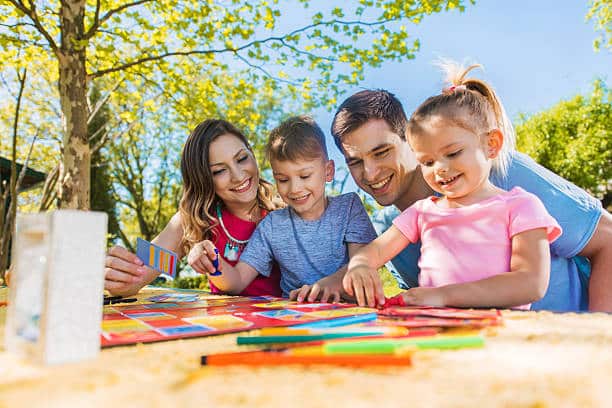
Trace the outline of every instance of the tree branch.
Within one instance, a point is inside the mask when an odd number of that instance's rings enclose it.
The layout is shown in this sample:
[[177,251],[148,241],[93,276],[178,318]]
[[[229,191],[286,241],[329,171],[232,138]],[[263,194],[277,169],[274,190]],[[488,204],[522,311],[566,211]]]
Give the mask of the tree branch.
[[114,72],[122,71],[134,66],[149,62],[158,61],[170,57],[179,56],[218,54],[230,52],[236,55],[240,51],[254,46],[258,44],[263,44],[271,42],[283,42],[287,38],[304,32],[319,26],[328,26],[333,24],[371,26],[378,26],[394,20],[389,19],[373,22],[351,21],[334,20],[332,20],[315,23],[302,27],[282,36],[274,36],[259,40],[255,40],[236,48],[228,48],[204,50],[179,51],[169,52],[157,55],[150,56],[139,59],[114,67],[88,74],[88,79],[95,78]]
[[280,82],[286,83],[292,85],[299,85],[298,83],[287,80],[277,77],[274,76],[264,69],[262,66],[253,64],[245,58],[240,55],[241,54],[235,53],[236,56],[246,64],[251,67],[262,72],[262,73],[268,77]]
[[60,171],[60,165],[59,163],[48,173],[43,187],[43,191],[41,195],[41,199],[39,207],[39,212],[48,210],[51,206],[52,202],[56,199],[57,195],[57,191],[55,188],[59,175]]
[[109,11],[101,18],[99,18],[100,5],[100,1],[97,0],[96,8],[96,12],[94,22],[92,26],[84,35],[84,39],[89,39],[95,35],[97,29],[106,21],[115,14],[125,9],[142,4],[153,1],[154,0],[142,0],[136,1],[132,3],[127,3],[121,6],[116,8]]
[[98,101],[92,112],[90,113],[87,122],[88,126],[95,117],[98,112],[107,102],[110,98],[111,94],[118,89],[119,86],[123,83],[124,79],[123,79],[119,81],[118,81],[113,88],[107,93],[105,97]]
[[57,52],[58,48],[57,45],[49,33],[47,32],[38,19],[36,12],[34,3],[30,2],[31,8],[26,7],[24,3],[20,0],[7,0],[12,4],[19,10],[30,18],[38,32],[45,37],[53,51]]

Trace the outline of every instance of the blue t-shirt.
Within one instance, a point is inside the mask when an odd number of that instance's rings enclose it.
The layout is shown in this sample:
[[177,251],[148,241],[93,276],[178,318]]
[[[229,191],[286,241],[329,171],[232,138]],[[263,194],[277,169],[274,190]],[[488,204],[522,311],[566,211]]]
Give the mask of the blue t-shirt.
[[300,217],[289,207],[269,213],[258,225],[239,260],[250,265],[262,275],[269,276],[274,260],[279,264],[281,273],[281,288],[284,296],[288,296],[289,292],[306,284],[311,284],[338,271],[342,266],[348,263],[348,243],[368,244],[376,237],[376,233],[358,195],[353,192],[335,197],[328,197],[328,205],[321,217],[316,220],[305,220]]
[[[600,202],[583,190],[538,164],[528,156],[519,152],[513,152],[507,176],[502,178],[492,173],[491,180],[497,186],[506,190],[519,186],[539,197],[548,211],[562,227],[563,233],[551,246],[551,270],[549,286],[546,295],[539,301],[532,304],[531,310],[575,311],[588,309],[588,280],[590,276],[590,266],[587,259],[575,255],[583,249],[593,235],[602,214]],[[387,266],[398,282],[400,288],[407,289],[418,285],[418,261],[420,254],[420,244],[408,246],[390,262]],[[391,226],[393,219],[401,213],[395,206],[389,206],[376,213],[373,217],[373,224],[379,235]]]

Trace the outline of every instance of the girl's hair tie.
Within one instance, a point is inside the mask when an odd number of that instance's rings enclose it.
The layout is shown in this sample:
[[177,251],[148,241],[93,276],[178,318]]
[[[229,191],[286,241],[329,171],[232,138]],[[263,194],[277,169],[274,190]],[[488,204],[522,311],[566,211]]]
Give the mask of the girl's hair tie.
[[453,92],[466,90],[467,89],[465,85],[451,85],[451,86],[444,89],[443,90],[443,94],[452,94]]

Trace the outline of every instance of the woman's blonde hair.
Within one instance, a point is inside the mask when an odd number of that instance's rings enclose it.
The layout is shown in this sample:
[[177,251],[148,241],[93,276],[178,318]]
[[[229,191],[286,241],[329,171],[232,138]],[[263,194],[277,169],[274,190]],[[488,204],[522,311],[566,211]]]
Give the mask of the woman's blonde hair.
[[[211,143],[221,135],[230,134],[235,136],[242,141],[252,155],[252,150],[245,135],[227,121],[218,119],[209,119],[201,123],[192,131],[183,148],[181,159],[181,171],[183,179],[183,192],[179,207],[184,234],[181,241],[181,248],[186,255],[194,244],[206,239],[215,240],[211,232],[218,223],[215,212],[216,205],[222,205],[222,201],[215,193],[212,174],[209,164],[209,151]],[[256,205],[263,209],[270,211],[278,208],[272,184],[259,177],[259,184]]]
[[501,131],[504,137],[503,144],[500,152],[493,163],[493,169],[503,176],[507,173],[511,153],[515,148],[515,136],[513,127],[506,113],[502,104],[494,90],[489,84],[482,80],[467,77],[468,73],[475,68],[483,67],[476,63],[466,68],[462,65],[448,60],[444,60],[436,63],[446,75],[446,80],[450,85],[438,95],[429,98],[420,105],[412,115],[409,121],[406,135],[422,133],[422,123],[433,115],[440,115],[453,124],[479,135],[497,129]]

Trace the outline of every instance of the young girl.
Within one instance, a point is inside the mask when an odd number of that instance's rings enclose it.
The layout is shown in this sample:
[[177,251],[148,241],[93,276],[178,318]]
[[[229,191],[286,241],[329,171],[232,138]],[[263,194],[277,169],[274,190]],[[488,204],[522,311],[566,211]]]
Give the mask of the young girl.
[[492,167],[503,170],[507,163],[508,152],[512,149],[511,143],[504,143],[504,135],[511,135],[512,129],[501,104],[492,88],[481,80],[466,78],[466,74],[478,65],[463,70],[451,65],[446,67],[452,85],[441,94],[428,99],[416,109],[408,124],[407,137],[418,161],[426,183],[440,195],[418,201],[394,220],[393,226],[374,241],[362,249],[351,259],[343,284],[347,293],[355,295],[359,304],[377,305],[385,302],[377,270],[409,244],[421,241],[419,287],[400,293],[399,303],[414,305],[472,307],[518,307],[528,309],[531,302],[538,300],[545,294],[549,280],[550,260],[549,244],[561,234],[560,228],[537,197],[517,187],[508,192],[495,186],[488,180]]
[[[228,264],[235,265],[241,253],[258,223],[272,210],[278,208],[272,185],[259,177],[257,162],[246,138],[236,127],[224,120],[206,120],[198,125],[188,138],[182,151],[181,168],[183,179],[183,192],[178,211],[159,235],[152,242],[173,251],[182,256],[188,254],[195,244],[206,239],[212,240],[220,250],[220,255]],[[154,279],[159,274],[154,269],[144,267],[136,256],[122,247],[116,246],[110,249],[106,261],[106,275],[105,288],[113,294],[131,295]],[[238,292],[242,295],[267,295],[280,296],[280,270],[274,265],[268,277],[258,276]],[[211,292],[216,293],[221,292],[211,283]]]

